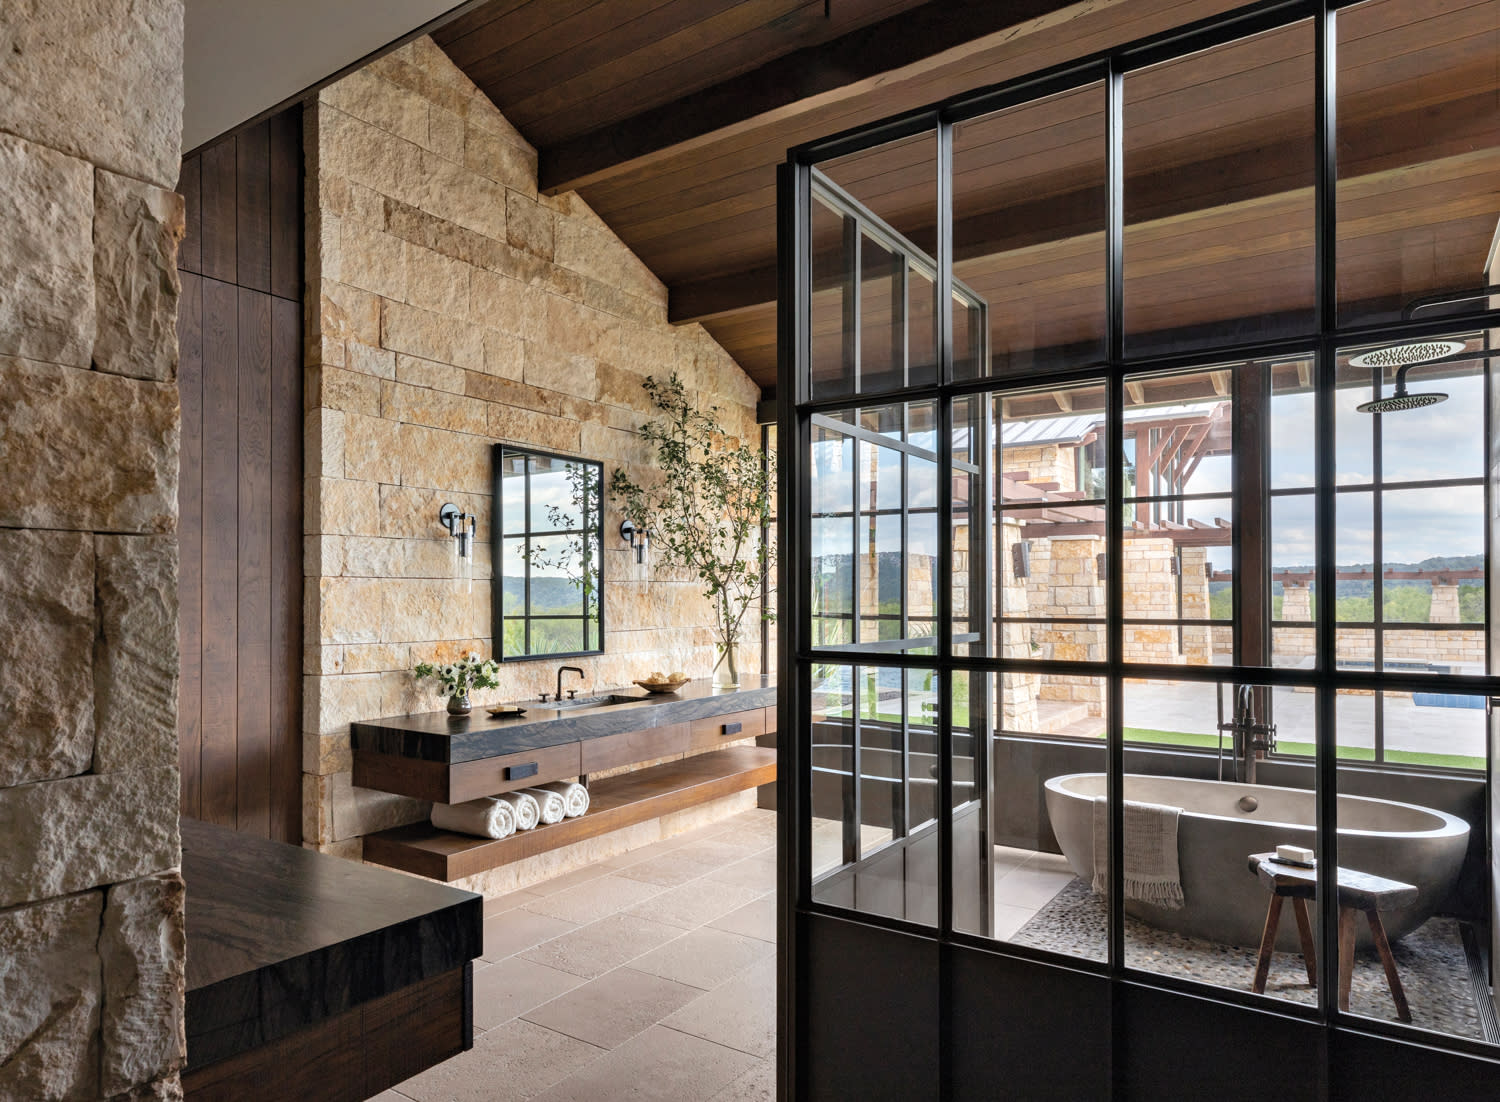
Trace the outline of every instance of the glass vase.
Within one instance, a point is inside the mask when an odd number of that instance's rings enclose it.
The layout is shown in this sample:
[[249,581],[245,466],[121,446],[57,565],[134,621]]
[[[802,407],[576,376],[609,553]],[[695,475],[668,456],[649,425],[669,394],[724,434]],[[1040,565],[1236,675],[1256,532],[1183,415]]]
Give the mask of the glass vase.
[[468,692],[456,693],[451,695],[447,704],[447,712],[453,716],[466,716],[470,714],[471,704]]

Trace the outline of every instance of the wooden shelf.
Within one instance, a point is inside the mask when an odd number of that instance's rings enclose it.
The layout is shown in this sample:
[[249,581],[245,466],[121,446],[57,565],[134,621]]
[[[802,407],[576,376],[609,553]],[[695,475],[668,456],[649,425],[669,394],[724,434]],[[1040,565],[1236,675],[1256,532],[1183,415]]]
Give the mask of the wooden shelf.
[[495,840],[438,830],[428,822],[399,827],[364,836],[364,860],[443,881],[450,881],[748,789],[774,781],[776,773],[776,751],[767,747],[735,746],[598,781],[590,787],[591,805],[586,815]]

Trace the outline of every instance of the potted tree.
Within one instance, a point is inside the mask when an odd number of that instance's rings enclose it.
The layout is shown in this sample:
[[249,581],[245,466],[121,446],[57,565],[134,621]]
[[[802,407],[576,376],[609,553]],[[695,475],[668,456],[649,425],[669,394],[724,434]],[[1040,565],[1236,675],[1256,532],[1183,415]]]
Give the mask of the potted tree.
[[639,482],[622,469],[615,469],[608,490],[626,518],[649,536],[655,570],[680,569],[693,573],[703,585],[713,611],[719,684],[727,687],[739,684],[736,650],[750,609],[759,606],[763,619],[773,618],[767,602],[775,563],[775,545],[762,535],[770,522],[776,476],[774,457],[725,436],[719,427],[717,406],[700,410],[690,399],[675,372],[663,381],[649,376],[643,385],[660,416],[644,425],[640,432],[653,447],[657,477]]

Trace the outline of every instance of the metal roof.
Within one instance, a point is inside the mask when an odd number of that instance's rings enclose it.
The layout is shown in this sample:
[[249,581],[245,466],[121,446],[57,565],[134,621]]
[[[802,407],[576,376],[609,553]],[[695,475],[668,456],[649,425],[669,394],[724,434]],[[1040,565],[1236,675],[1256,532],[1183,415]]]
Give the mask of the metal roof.
[[[1104,416],[1099,413],[1063,415],[1054,417],[1003,421],[1001,429],[1001,447],[1031,446],[1049,444],[1078,444],[1093,432],[1104,430]],[[1207,406],[1200,403],[1163,406],[1144,406],[1127,408],[1124,415],[1124,422],[1152,421],[1182,417],[1208,417],[1217,403]]]

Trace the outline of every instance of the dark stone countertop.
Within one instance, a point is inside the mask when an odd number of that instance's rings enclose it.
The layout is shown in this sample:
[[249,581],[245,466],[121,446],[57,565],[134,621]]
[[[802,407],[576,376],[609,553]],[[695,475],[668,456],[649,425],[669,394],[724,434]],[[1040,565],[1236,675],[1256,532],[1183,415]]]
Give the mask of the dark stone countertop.
[[187,959],[185,1018],[190,1065],[202,1066],[272,1041],[371,999],[462,966],[482,951],[482,896],[189,819],[181,820]]
[[[451,764],[517,753],[580,740],[686,722],[744,710],[776,706],[776,687],[769,677],[747,677],[736,690],[717,689],[706,679],[692,682],[675,694],[650,695],[636,686],[615,691],[628,695],[639,694],[639,702],[559,709],[533,701],[514,702],[528,709],[522,717],[492,718],[477,704],[469,717],[453,718],[442,712],[419,713],[351,723],[352,748]],[[594,690],[588,695],[601,695],[606,691]]]

